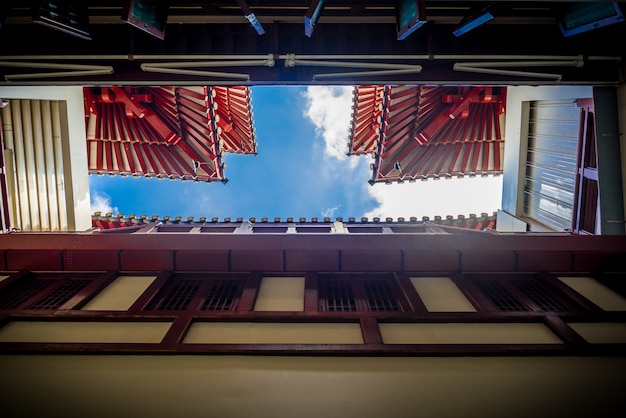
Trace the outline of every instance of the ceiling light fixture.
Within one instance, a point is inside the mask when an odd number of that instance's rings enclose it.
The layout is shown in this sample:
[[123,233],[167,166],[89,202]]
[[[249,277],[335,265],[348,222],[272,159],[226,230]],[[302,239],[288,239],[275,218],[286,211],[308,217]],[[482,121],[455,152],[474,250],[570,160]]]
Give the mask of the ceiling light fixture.
[[163,40],[165,35],[165,28],[168,16],[169,8],[169,0],[125,0],[122,15],[122,20],[132,26],[154,36],[159,39]]
[[258,35],[264,35],[265,31],[260,22],[256,16],[251,10],[247,3],[243,0],[237,0],[237,4],[241,7],[245,17],[256,31]]
[[483,4],[479,7],[471,10],[470,14],[463,18],[457,27],[452,33],[457,37],[458,37],[472,30],[481,25],[494,18],[494,15],[490,12],[494,2],[488,2]]
[[424,0],[399,0],[396,6],[396,18],[397,40],[404,40],[411,34],[426,23],[426,17],[425,4]]
[[564,37],[566,37],[624,21],[624,17],[618,2],[579,2],[569,4],[564,7],[557,19],[559,26]]
[[318,21],[322,10],[324,8],[325,0],[312,0],[312,1],[304,17],[304,27],[305,35],[310,38],[313,34],[314,28]]

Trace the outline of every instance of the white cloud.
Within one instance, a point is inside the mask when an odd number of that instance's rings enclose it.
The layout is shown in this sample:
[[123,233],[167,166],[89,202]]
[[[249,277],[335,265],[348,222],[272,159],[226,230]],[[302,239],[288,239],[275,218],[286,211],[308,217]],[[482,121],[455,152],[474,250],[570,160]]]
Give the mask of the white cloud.
[[321,211],[322,218],[323,217],[328,217],[333,218],[335,213],[339,208],[338,206],[334,206],[336,207],[328,208],[327,208]]
[[426,182],[406,183],[401,184],[393,183],[389,185],[378,183],[369,188],[369,193],[378,203],[378,207],[363,215],[370,218],[377,217],[390,217],[394,218],[401,217],[409,218],[414,216],[421,220],[422,216],[429,216],[432,220],[437,214],[443,217],[450,215],[456,217],[462,215],[467,216],[472,213],[479,215],[483,212],[490,214],[501,207],[502,177],[491,176],[486,178],[477,177],[473,178],[466,177],[462,179],[454,178],[447,180],[437,180],[430,179]]
[[105,193],[101,192],[93,192],[91,195],[91,209],[92,213],[101,212],[102,214],[111,213],[115,214],[119,213],[118,208],[111,205],[111,197]]
[[[323,138],[325,145],[325,155],[331,157],[341,160],[347,159],[347,146],[349,135],[351,110],[353,87],[349,86],[309,86],[303,96],[307,99],[307,106],[305,110],[304,115],[312,121],[316,128],[316,133]],[[352,160],[350,166],[354,167]]]

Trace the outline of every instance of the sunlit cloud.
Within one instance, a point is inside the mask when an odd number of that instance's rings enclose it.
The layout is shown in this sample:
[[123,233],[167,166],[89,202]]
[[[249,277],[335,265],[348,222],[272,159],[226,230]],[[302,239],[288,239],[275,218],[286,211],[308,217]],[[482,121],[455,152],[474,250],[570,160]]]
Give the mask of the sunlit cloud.
[[340,207],[336,206],[335,207],[323,209],[321,212],[322,217],[327,217],[331,218],[333,217],[335,213],[339,208]]
[[92,212],[100,212],[104,214],[109,213],[115,214],[119,213],[119,209],[111,205],[111,197],[103,192],[91,192],[91,208]]
[[[304,94],[307,104],[304,113],[305,116],[310,119],[315,126],[317,135],[322,137],[325,144],[324,152],[325,156],[341,160],[347,160],[347,146],[349,134],[353,87],[349,86],[309,86]],[[350,167],[354,167],[357,163],[351,159],[349,161]]]
[[369,188],[369,194],[379,203],[376,208],[363,215],[370,218],[377,217],[403,217],[408,218],[414,216],[420,219],[424,216],[428,216],[432,219],[438,215],[443,217],[450,215],[457,217],[461,215],[468,216],[472,213],[479,215],[484,212],[491,214],[501,207],[502,183],[502,177],[491,176],[486,178],[477,177],[473,178],[466,177],[462,179],[455,178],[448,180],[429,180],[425,182],[408,183],[387,185],[382,183],[378,183]]

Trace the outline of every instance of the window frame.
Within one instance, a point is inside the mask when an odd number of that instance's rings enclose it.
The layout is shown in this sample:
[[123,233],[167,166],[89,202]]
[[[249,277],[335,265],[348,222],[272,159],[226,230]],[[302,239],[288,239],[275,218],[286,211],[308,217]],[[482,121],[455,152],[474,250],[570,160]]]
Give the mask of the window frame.
[[[0,295],[4,296],[10,292],[14,292],[18,293],[25,290],[24,287],[39,280],[48,280],[51,282],[38,290],[34,291],[32,295],[23,300],[15,306],[10,308],[0,308],[0,310],[7,311],[19,311],[23,310],[40,312],[45,311],[71,310],[78,309],[89,301],[89,299],[95,295],[117,277],[117,273],[87,272],[23,272],[12,277],[1,283],[0,290]],[[46,309],[42,308],[33,308],[36,304],[40,303],[52,295],[63,286],[72,280],[78,279],[84,280],[86,284],[75,291],[61,303],[58,306]]]
[[[236,311],[243,294],[249,274],[227,273],[173,273],[154,291],[141,309],[142,312],[162,313],[169,312],[186,312],[190,311],[197,312],[225,312]],[[219,281],[228,281],[237,282],[229,307],[224,309],[204,309],[202,308],[209,297],[210,293]],[[162,306],[175,289],[177,285],[189,280],[198,280],[200,283],[197,289],[190,295],[190,300],[183,309],[161,309],[158,307]]]
[[[549,277],[537,273],[501,274],[492,273],[488,274],[463,274],[460,287],[464,287],[472,301],[484,312],[509,314],[513,313],[526,314],[540,313],[545,314],[554,313],[560,315],[568,313],[574,313],[587,312],[588,308],[568,295],[561,286]],[[500,309],[497,302],[488,295],[477,282],[492,282],[497,283],[512,298],[525,309],[511,310]],[[544,292],[544,297],[550,297],[557,303],[563,306],[564,310],[547,310],[542,308],[539,302],[514,283],[522,281],[531,281],[533,285],[538,286],[540,290]]]
[[[413,311],[410,303],[404,292],[404,288],[394,273],[379,273],[375,274],[369,273],[353,273],[339,274],[336,273],[332,274],[318,274],[318,309],[320,312],[337,313],[348,312],[395,313],[409,312]],[[329,281],[334,281],[348,283],[350,287],[354,300],[354,309],[346,310],[333,310],[329,308]],[[389,288],[384,291],[389,291],[389,296],[394,299],[397,309],[385,310],[372,309],[366,285],[367,282],[372,283],[378,281],[389,284]]]

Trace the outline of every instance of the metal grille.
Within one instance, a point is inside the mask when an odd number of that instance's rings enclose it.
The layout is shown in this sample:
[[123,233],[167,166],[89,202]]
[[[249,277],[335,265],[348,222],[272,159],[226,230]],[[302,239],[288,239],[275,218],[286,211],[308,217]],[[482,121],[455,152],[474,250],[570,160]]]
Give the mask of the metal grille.
[[525,305],[507,291],[501,284],[494,281],[486,280],[476,282],[477,286],[480,290],[496,307],[499,311],[512,312],[522,312],[530,310]]
[[561,312],[570,310],[565,304],[546,289],[535,281],[530,279],[528,280],[518,280],[514,281],[514,285],[538,306],[543,311],[550,311]]
[[206,299],[201,308],[202,310],[221,311],[225,311],[233,309],[233,304],[236,297],[239,286],[239,280],[216,280],[211,286]]
[[31,280],[21,281],[11,285],[0,294],[0,309],[15,309],[53,283],[52,279],[35,279]]
[[326,294],[327,310],[334,312],[341,312],[356,311],[356,302],[352,287],[352,283],[348,280],[331,280],[333,279],[327,281],[326,290]]
[[199,289],[202,282],[201,280],[178,280],[173,283],[172,286],[168,286],[163,292],[148,305],[148,310],[186,310]]
[[40,310],[53,309],[57,309],[79,293],[83,289],[92,281],[88,279],[69,279],[56,289],[47,295],[28,307],[28,309]]
[[402,310],[388,282],[381,280],[366,280],[364,284],[367,296],[369,310],[378,312],[385,311],[400,311]]

